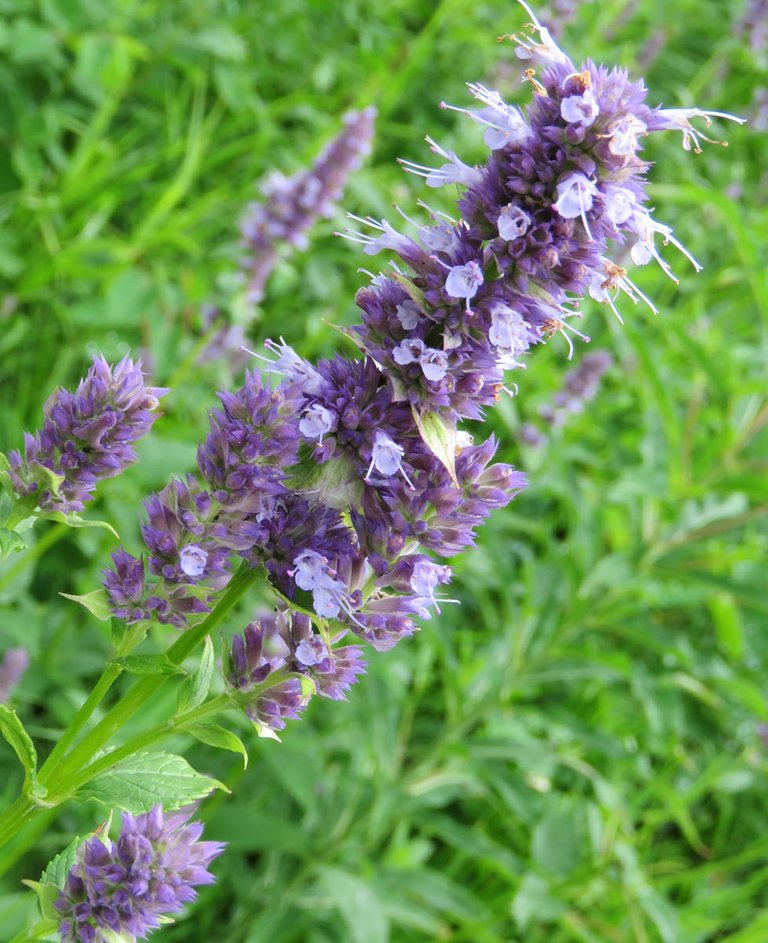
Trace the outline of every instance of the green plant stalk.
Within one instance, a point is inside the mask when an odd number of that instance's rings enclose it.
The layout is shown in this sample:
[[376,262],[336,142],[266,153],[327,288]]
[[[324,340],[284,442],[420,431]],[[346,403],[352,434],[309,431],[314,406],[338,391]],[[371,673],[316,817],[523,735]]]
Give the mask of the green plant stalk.
[[[38,772],[38,778],[45,778],[50,770],[54,769],[59,761],[74,742],[123,670],[122,666],[109,663],[86,700],[80,708],[75,717],[63,734]],[[140,626],[133,626],[126,634],[116,651],[116,656],[121,657],[129,654],[146,635],[146,630]]]
[[[140,680],[56,766],[48,760],[41,769],[38,779],[48,790],[45,808],[60,804],[74,793],[71,783],[119,730],[136,714],[166,680],[168,676],[150,676]],[[199,643],[217,627],[237,604],[256,578],[256,572],[244,561],[224,592],[217,605],[199,625],[184,633],[166,652],[168,659],[179,666]],[[17,833],[22,826],[46,809],[21,795],[0,817],[0,847]],[[111,677],[118,666],[108,666],[93,691],[64,735],[70,744],[75,741],[93,710],[106,694],[115,679]],[[110,754],[110,763],[114,761],[114,754]]]
[[[144,677],[118,702],[66,757],[57,771],[41,781],[49,790],[48,802],[58,802],[72,794],[67,785],[67,779],[79,772],[140,709],[167,679],[166,675]],[[256,578],[255,572],[245,561],[227,587],[219,602],[209,615],[197,626],[184,633],[165,653],[167,657],[173,664],[180,665],[199,643],[217,627],[235,606]]]
[[67,729],[63,733],[39,771],[38,777],[43,783],[50,770],[54,771],[59,761],[77,738],[83,728],[123,670],[117,665],[108,665],[85,701],[80,708]]
[[26,822],[34,818],[36,813],[44,810],[37,806],[28,798],[22,795],[18,797],[15,801],[0,817],[0,848],[16,834]]
[[199,707],[179,715],[131,739],[121,746],[92,762],[70,780],[68,786],[73,792],[118,762],[172,735],[185,733],[184,728],[216,715],[233,706],[233,702],[228,694],[222,694]]
[[16,576],[33,563],[43,554],[65,536],[69,529],[64,523],[57,523],[50,527],[29,550],[21,554],[19,559],[8,568],[0,580],[0,589],[4,589]]

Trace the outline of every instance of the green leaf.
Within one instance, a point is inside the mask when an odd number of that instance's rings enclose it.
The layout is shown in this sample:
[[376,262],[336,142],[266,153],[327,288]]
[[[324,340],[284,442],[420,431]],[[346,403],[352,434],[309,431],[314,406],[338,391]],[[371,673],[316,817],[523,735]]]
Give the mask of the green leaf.
[[458,487],[458,481],[456,477],[455,463],[457,446],[457,431],[455,425],[448,424],[438,413],[430,412],[419,413],[416,407],[412,407],[413,416],[422,439],[425,444],[435,456],[444,466],[448,472],[454,485]]
[[586,817],[584,805],[576,800],[553,797],[533,831],[531,846],[531,855],[534,862],[544,871],[559,877],[567,875],[583,862],[588,844],[586,828]]
[[[0,895],[0,926],[6,938],[12,938],[16,934],[22,934],[22,928],[29,928],[32,922],[38,919],[38,909],[36,903],[26,891],[21,891]],[[29,934],[29,929],[23,931]]]
[[29,880],[21,880],[28,887],[37,895],[41,916],[46,920],[53,920],[60,916],[54,906],[54,903],[59,896],[60,892],[60,888],[50,883],[42,883]]
[[43,799],[47,791],[36,780],[37,760],[37,754],[32,740],[15,712],[0,704],[0,732],[14,750],[24,770],[24,794],[36,799]]
[[208,693],[213,674],[215,661],[213,645],[209,636],[206,636],[200,665],[197,670],[180,685],[177,702],[177,712],[193,709],[203,703]]
[[5,528],[0,528],[0,560],[6,560],[12,553],[21,551],[28,548],[29,544],[21,535],[14,530],[10,530]]
[[430,307],[426,299],[424,292],[417,288],[407,276],[397,272],[389,272],[388,277],[397,282],[408,294],[411,299],[423,310],[429,310]]
[[48,863],[41,876],[40,880],[42,884],[50,884],[59,888],[63,888],[70,870],[76,862],[78,850],[86,839],[78,835],[58,854]]
[[[57,931],[61,921],[60,914],[55,918],[47,918],[40,921],[13,938],[9,943],[36,943],[36,941],[53,941],[56,943],[60,940],[60,935]],[[131,941],[123,941],[123,943],[131,943]]]
[[226,786],[214,779],[196,772],[183,757],[162,752],[152,753],[144,752],[118,762],[107,770],[99,774],[78,792],[78,798],[94,798],[109,806],[115,806],[134,814],[146,812],[159,803],[167,810],[175,809],[206,796],[214,789],[228,791]]
[[528,873],[524,878],[512,902],[512,914],[521,931],[525,931],[531,920],[544,923],[553,921],[559,918],[567,909],[565,903],[554,897],[550,891],[548,883],[543,878],[532,873]]
[[182,729],[193,736],[198,740],[211,746],[240,754],[243,760],[244,770],[248,766],[248,753],[241,739],[232,732],[217,724],[208,725],[197,725]]
[[324,891],[334,903],[346,924],[347,931],[343,937],[353,943],[387,943],[389,936],[389,926],[387,916],[382,902],[376,894],[374,882],[368,882],[357,876],[336,868],[328,868],[322,870],[320,876]]
[[107,621],[112,618],[112,614],[107,592],[103,589],[99,589],[83,595],[77,595],[65,593],[60,593],[61,596],[76,602],[84,607],[98,619],[102,621]]
[[65,480],[65,476],[57,474],[43,465],[33,462],[28,467],[28,473],[29,481],[37,483],[40,486],[38,491],[50,491],[54,497],[58,497],[61,484]]
[[154,655],[132,655],[113,659],[110,663],[118,666],[125,671],[133,674],[147,676],[168,676],[176,674],[185,674],[184,669],[172,662],[164,652]]
[[93,528],[104,529],[110,532],[116,539],[120,539],[117,531],[108,522],[82,518],[78,513],[71,513],[65,514],[59,511],[55,511],[39,515],[42,518],[58,522],[73,528]]

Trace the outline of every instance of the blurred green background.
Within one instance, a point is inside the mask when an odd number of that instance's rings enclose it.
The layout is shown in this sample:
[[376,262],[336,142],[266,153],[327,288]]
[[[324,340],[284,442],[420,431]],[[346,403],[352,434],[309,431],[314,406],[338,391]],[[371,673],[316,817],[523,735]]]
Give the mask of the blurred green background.
[[[485,528],[479,546],[458,560],[456,594],[462,599],[391,654],[378,655],[346,705],[316,700],[279,743],[254,741],[246,774],[230,756],[186,743],[193,764],[228,781],[235,793],[204,806],[209,837],[231,842],[191,918],[158,934],[170,943],[417,943],[572,943],[764,943],[768,936],[767,662],[768,354],[766,36],[748,29],[745,4],[720,0],[560,2],[551,22],[572,57],[621,64],[648,81],[651,103],[719,109],[753,117],[751,127],[721,126],[731,145],[686,155],[676,134],[652,139],[655,212],[706,266],[698,276],[669,249],[679,288],[651,266],[634,274],[661,314],[623,304],[624,327],[596,303],[585,312],[591,347],[611,350],[615,361],[594,401],[556,430],[545,429],[539,414],[562,386],[567,350],[555,342],[531,356],[515,399],[503,401],[484,426],[502,440],[500,456],[530,473],[530,488]],[[464,81],[478,80],[525,101],[513,48],[494,41],[527,19],[512,0],[279,0],[0,0],[0,304],[1,448],[17,447],[54,385],[76,382],[97,350],[112,358],[142,351],[155,381],[174,389],[136,467],[104,486],[90,515],[111,521],[136,550],[142,496],[190,467],[218,386],[238,381],[226,358],[198,365],[205,304],[215,304],[238,324],[238,221],[260,177],[274,167],[290,173],[309,163],[350,107],[375,104],[379,110],[375,153],[349,183],[344,209],[391,217],[393,201],[413,212],[417,195],[450,209],[451,193],[425,193],[394,164],[397,155],[424,162],[426,133],[471,161],[484,158],[479,129],[437,102],[468,103]],[[13,702],[41,746],[55,738],[108,656],[108,641],[95,621],[56,594],[92,590],[115,542],[104,531],[72,531],[40,525],[33,548],[0,571],[0,651],[23,643],[34,660]],[[247,331],[252,344],[279,333],[310,358],[342,349],[346,342],[328,324],[354,322],[358,266],[381,266],[331,234],[345,225],[342,209],[315,229],[310,250],[283,258]],[[77,833],[95,827],[103,811],[87,804],[51,816],[0,855],[0,939],[12,937],[33,905],[18,889]],[[9,750],[0,750],[0,804],[11,800],[20,784]],[[518,433],[525,422],[547,432],[544,445],[526,446]]]

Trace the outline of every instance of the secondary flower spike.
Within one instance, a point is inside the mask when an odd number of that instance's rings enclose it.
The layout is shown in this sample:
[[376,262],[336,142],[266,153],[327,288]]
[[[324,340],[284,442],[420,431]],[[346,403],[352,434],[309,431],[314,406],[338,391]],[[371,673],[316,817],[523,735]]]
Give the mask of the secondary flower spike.
[[362,159],[371,149],[376,109],[369,107],[344,116],[344,128],[325,148],[310,168],[288,177],[279,172],[272,173],[261,185],[264,201],[251,203],[241,224],[242,241],[247,251],[245,262],[248,280],[248,297],[253,304],[261,301],[266,282],[274,267],[281,243],[285,243],[296,248],[307,248],[306,233],[320,217],[329,216],[342,193],[349,175],[360,166]]
[[7,650],[0,662],[0,704],[8,703],[30,664],[30,657],[28,651],[21,645]]
[[[80,512],[92,498],[98,481],[115,476],[137,460],[133,445],[148,432],[157,417],[158,401],[168,390],[146,386],[140,364],[126,357],[113,367],[99,355],[74,393],[59,387],[44,405],[44,424],[38,432],[25,435],[24,452],[12,451],[9,456],[12,487],[19,497],[34,496],[41,511]],[[40,473],[42,467],[62,478],[57,496]]]
[[195,809],[189,808],[167,815],[158,804],[150,812],[133,817],[123,811],[121,833],[115,843],[107,837],[91,836],[79,849],[76,862],[69,872],[64,888],[54,904],[61,917],[58,928],[63,943],[113,943],[118,939],[127,943],[143,940],[170,915],[177,913],[197,897],[196,887],[215,882],[207,866],[224,850],[224,843],[199,840],[204,826],[199,822],[188,822]]

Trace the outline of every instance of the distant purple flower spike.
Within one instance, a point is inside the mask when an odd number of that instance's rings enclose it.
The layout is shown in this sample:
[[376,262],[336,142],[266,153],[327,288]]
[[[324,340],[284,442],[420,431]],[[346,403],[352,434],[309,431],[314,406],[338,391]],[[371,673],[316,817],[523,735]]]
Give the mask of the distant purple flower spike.
[[58,929],[63,943],[103,943],[108,939],[142,940],[161,925],[165,916],[178,913],[198,896],[195,887],[215,882],[208,865],[224,850],[224,843],[199,840],[203,829],[202,822],[188,822],[195,809],[190,808],[168,815],[158,805],[148,813],[135,816],[123,812],[120,836],[115,843],[106,836],[91,836],[78,850],[77,859],[55,904],[60,916]]
[[30,660],[29,652],[22,645],[8,649],[0,662],[0,704],[8,703],[26,671],[29,666]]
[[[140,364],[126,357],[113,367],[99,355],[74,393],[60,387],[44,405],[44,426],[34,435],[26,434],[24,452],[13,451],[10,455],[10,472],[13,488],[19,497],[34,495],[41,511],[80,512],[91,499],[98,481],[117,475],[137,459],[132,446],[148,432],[157,417],[158,401],[168,390],[146,386]],[[57,496],[41,483],[40,473],[35,471],[40,465],[63,478]]]
[[357,112],[351,112],[344,117],[344,127],[317,158],[311,168],[288,177],[276,171],[262,183],[263,202],[250,204],[241,226],[243,243],[247,250],[246,264],[249,281],[249,300],[255,304],[262,299],[266,280],[274,267],[281,242],[300,248],[306,248],[306,234],[318,218],[330,215],[334,205],[341,196],[349,174],[360,166],[362,157],[370,152],[376,110],[370,107]]
[[[596,397],[603,377],[613,364],[613,358],[607,350],[595,350],[584,355],[576,367],[565,374],[562,387],[556,394],[552,403],[540,409],[540,416],[547,425],[557,428],[563,425],[571,415],[582,412],[586,404]],[[540,441],[532,444],[542,444],[545,440],[542,436]]]

